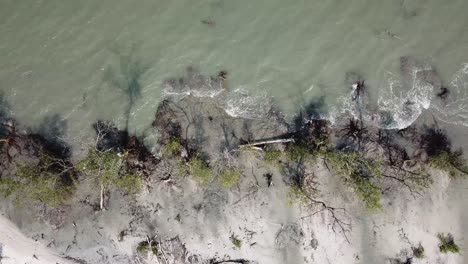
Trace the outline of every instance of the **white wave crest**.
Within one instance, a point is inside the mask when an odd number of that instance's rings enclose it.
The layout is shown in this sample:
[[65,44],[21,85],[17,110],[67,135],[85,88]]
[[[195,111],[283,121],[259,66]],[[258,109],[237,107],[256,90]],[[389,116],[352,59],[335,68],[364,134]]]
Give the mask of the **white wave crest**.
[[182,97],[188,96],[190,95],[196,97],[208,97],[213,98],[221,94],[224,90],[220,82],[216,82],[210,79],[203,79],[205,80],[200,80],[195,84],[189,80],[189,82],[176,81],[174,80],[165,82],[163,89],[163,96]]
[[265,117],[271,107],[271,100],[268,99],[266,92],[256,95],[252,95],[248,93],[243,89],[237,89],[224,98],[222,104],[224,109],[227,114],[233,117],[238,117],[250,119],[260,119]]
[[388,72],[386,88],[380,89],[376,107],[371,107],[367,96],[360,97],[353,101],[354,90],[346,96],[340,97],[341,111],[333,111],[332,119],[341,113],[348,112],[356,118],[361,119],[378,127],[386,129],[402,129],[411,125],[421,114],[424,110],[429,108],[433,95],[433,85],[426,81],[421,75],[426,71],[433,71],[432,67],[421,67],[412,69],[409,80],[404,80],[400,77]]

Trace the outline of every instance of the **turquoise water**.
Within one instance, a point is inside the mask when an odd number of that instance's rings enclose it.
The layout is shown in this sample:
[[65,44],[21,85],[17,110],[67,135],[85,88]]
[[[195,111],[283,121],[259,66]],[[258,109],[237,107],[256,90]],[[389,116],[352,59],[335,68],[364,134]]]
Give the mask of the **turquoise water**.
[[7,96],[18,119],[29,126],[36,126],[47,116],[58,114],[67,121],[70,135],[89,134],[91,123],[99,118],[112,120],[124,125],[129,97],[117,87],[131,80],[141,89],[141,97],[136,97],[129,124],[132,130],[141,132],[151,124],[158,103],[164,95],[164,80],[184,74],[187,67],[192,66],[205,75],[214,75],[221,70],[228,71],[228,87],[231,93],[243,94],[234,98],[245,110],[244,104],[261,105],[270,99],[277,103],[286,114],[291,115],[305,102],[324,95],[327,106],[324,117],[332,118],[336,113],[346,110],[350,87],[345,85],[345,73],[352,71],[361,74],[369,87],[371,100],[378,108],[379,101],[385,105],[397,106],[408,97],[407,91],[412,89],[421,94],[418,87],[399,87],[392,93],[388,92],[399,76],[399,57],[410,55],[415,57],[424,65],[434,65],[445,84],[452,84],[456,98],[447,105],[433,103],[432,93],[423,92],[420,108],[427,108],[445,120],[460,124],[468,124],[468,109],[464,109],[466,88],[464,63],[468,63],[468,16],[468,1],[410,0],[375,1],[367,0],[294,1],[270,0],[266,1],[226,0],[195,1],[191,0],[100,0],[56,0],[32,1],[0,0],[0,88]]

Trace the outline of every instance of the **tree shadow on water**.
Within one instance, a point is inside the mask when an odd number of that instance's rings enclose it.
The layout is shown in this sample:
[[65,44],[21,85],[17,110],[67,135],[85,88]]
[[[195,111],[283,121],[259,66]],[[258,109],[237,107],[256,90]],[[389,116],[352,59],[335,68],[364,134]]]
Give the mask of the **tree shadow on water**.
[[6,126],[6,125],[3,124],[11,117],[11,107],[9,103],[5,97],[4,93],[1,90],[0,92],[0,137],[3,137],[7,135],[8,134],[8,130]]
[[298,114],[294,117],[293,122],[293,128],[295,132],[297,132],[303,129],[306,124],[311,120],[316,119],[320,119],[323,114],[325,113],[326,109],[325,96],[322,96],[309,102],[302,107]]
[[126,129],[128,130],[131,112],[132,109],[138,100],[142,98],[142,90],[141,77],[147,72],[150,67],[142,63],[140,58],[135,55],[137,47],[136,45],[132,45],[132,46],[127,54],[120,52],[117,48],[112,51],[118,57],[119,63],[115,68],[110,66],[105,70],[103,78],[105,82],[124,93],[128,100],[128,105],[125,112],[126,118]]
[[46,116],[41,123],[33,132],[35,132],[30,136],[37,137],[41,137],[45,141],[47,149],[51,153],[53,153],[59,157],[66,158],[70,158],[72,151],[71,146],[64,140],[68,127],[67,121],[62,118],[59,114],[55,114],[50,116]]

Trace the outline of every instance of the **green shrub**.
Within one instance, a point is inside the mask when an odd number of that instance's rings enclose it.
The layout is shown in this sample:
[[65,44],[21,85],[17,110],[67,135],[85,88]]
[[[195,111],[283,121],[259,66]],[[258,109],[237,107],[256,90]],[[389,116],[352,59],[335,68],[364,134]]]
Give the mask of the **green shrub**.
[[115,180],[114,185],[120,189],[128,194],[134,194],[139,193],[141,189],[143,184],[140,176],[138,176],[133,174],[129,174],[124,176],[123,176]]
[[365,159],[355,152],[347,153],[334,151],[332,152],[328,152],[324,158],[327,164],[337,173],[344,178],[345,182],[350,185],[358,196],[364,203],[366,208],[372,211],[374,211],[381,208],[380,201],[382,192],[379,186],[373,182],[373,179],[382,177],[382,173],[380,170],[380,163]]
[[433,167],[443,171],[448,172],[451,177],[464,176],[468,176],[468,169],[466,165],[464,160],[463,160],[461,151],[451,152],[443,151],[436,155],[429,158],[430,163]]
[[190,169],[188,165],[183,159],[179,158],[176,161],[176,167],[177,175],[181,177],[188,177],[190,174]]
[[73,176],[66,170],[60,171],[60,167],[57,171],[57,168],[51,169],[54,162],[52,158],[42,152],[39,156],[40,160],[38,164],[34,165],[28,165],[18,166],[16,173],[13,177],[5,178],[0,178],[0,194],[6,197],[14,194],[14,203],[16,206],[20,206],[26,201],[39,201],[51,207],[55,207],[60,205],[67,201],[72,195],[74,188],[73,184],[75,183]]
[[272,149],[268,150],[266,150],[264,154],[264,160],[267,164],[272,165],[277,165],[281,159],[282,153],[280,150]]
[[419,259],[423,259],[425,257],[424,252],[424,248],[421,244],[421,243],[417,246],[419,247],[412,247],[413,255],[415,258]]
[[237,183],[240,179],[242,175],[240,171],[233,168],[230,168],[222,170],[218,177],[218,181],[220,185],[224,188],[230,188],[237,184]]
[[155,255],[157,256],[159,253],[157,248],[155,244],[154,246],[155,242],[154,244],[153,242],[151,246],[147,241],[141,241],[138,245],[136,249],[139,254],[144,255],[148,253],[150,251]]
[[454,241],[454,239],[452,235],[450,234],[445,235],[441,233],[440,232],[437,236],[439,240],[439,248],[440,252],[445,254],[448,253],[460,253],[460,248]]
[[290,161],[309,160],[312,158],[310,151],[305,144],[301,144],[300,142],[294,142],[296,143],[289,144],[286,149],[286,156]]
[[113,186],[126,193],[131,194],[137,194],[141,189],[143,184],[140,176],[135,174],[130,173],[123,176],[119,174],[127,172],[122,168],[123,158],[113,151],[107,151],[103,152],[93,149],[89,151],[89,152],[86,158],[77,163],[77,167],[79,171],[90,177],[92,177],[96,184],[96,187],[102,185],[106,187]]
[[289,188],[288,196],[290,205],[294,204],[295,202],[299,202],[299,204],[303,205],[307,205],[310,201],[306,192],[303,187],[295,185],[294,185]]
[[116,153],[112,151],[107,151],[103,152],[93,149],[88,152],[88,156],[77,164],[77,169],[83,173],[90,176],[94,176],[96,181],[99,185],[102,184],[106,186],[114,182],[118,178],[118,174],[121,168],[122,162],[122,158]]
[[207,185],[210,181],[212,177],[212,171],[211,169],[206,162],[198,157],[194,157],[187,163],[189,173],[201,184],[203,185]]
[[231,235],[230,240],[233,245],[238,249],[240,249],[242,245],[242,241],[237,237],[233,235]]
[[169,142],[164,146],[161,149],[163,157],[167,157],[174,156],[180,152],[181,145],[180,140],[176,138],[173,138],[169,140]]

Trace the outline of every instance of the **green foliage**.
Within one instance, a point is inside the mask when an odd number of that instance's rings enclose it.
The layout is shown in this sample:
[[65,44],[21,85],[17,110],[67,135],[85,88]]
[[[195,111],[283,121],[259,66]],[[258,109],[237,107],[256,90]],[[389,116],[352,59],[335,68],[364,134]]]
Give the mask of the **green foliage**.
[[242,245],[242,241],[237,237],[233,234],[232,236],[231,234],[230,240],[233,245],[238,249],[240,249]]
[[53,159],[44,153],[41,153],[39,157],[41,161],[36,165],[26,165],[18,166],[15,176],[8,178],[0,178],[0,194],[6,197],[13,195],[15,196],[14,200],[15,206],[20,206],[26,201],[39,201],[51,207],[55,207],[66,202],[73,192],[73,179],[66,179],[66,177],[73,177],[65,171],[58,171],[50,167],[55,164],[54,163]]
[[193,157],[187,164],[188,171],[190,175],[194,177],[199,183],[203,185],[207,185],[210,181],[212,177],[212,171],[211,169],[205,161],[198,157]]
[[295,202],[299,202],[299,204],[303,205],[307,205],[310,201],[308,198],[307,192],[305,191],[303,187],[295,185],[294,185],[290,187],[288,195],[290,205],[294,204]]
[[337,173],[344,178],[345,182],[352,187],[357,195],[364,203],[367,209],[374,211],[381,208],[380,202],[381,196],[381,188],[372,180],[383,176],[379,168],[380,164],[362,157],[355,152],[347,153],[335,151],[333,152],[328,152],[324,158],[328,165]]
[[436,155],[430,157],[430,163],[433,167],[443,171],[448,172],[451,177],[466,176],[468,175],[468,169],[466,165],[464,160],[463,160],[461,151],[451,152],[443,151]]
[[237,184],[237,183],[240,179],[242,175],[242,174],[239,170],[232,168],[229,168],[222,170],[218,177],[218,181],[220,185],[224,188],[230,188]]
[[419,259],[423,259],[425,257],[424,252],[424,248],[421,244],[421,243],[417,246],[419,247],[412,247],[413,255],[415,258]]
[[454,241],[454,239],[452,235],[450,234],[445,235],[441,233],[440,232],[437,236],[439,240],[439,248],[440,252],[445,254],[448,253],[460,253],[460,248]]
[[124,176],[123,176],[115,180],[114,185],[128,194],[134,194],[139,193],[143,185],[141,177],[138,176],[134,174],[129,174]]
[[286,154],[287,158],[291,161],[308,160],[310,160],[312,157],[311,153],[307,146],[304,144],[299,143],[301,142],[296,142],[292,144],[289,144],[286,150]]
[[[104,151],[104,152],[93,149],[89,151],[89,152],[86,158],[77,163],[77,169],[88,176],[93,178],[97,186],[103,185],[104,187],[114,186],[126,193],[131,194],[136,194],[142,189],[142,180],[138,175],[132,174],[127,174],[122,168],[123,158],[113,151]],[[120,174],[124,172],[122,177]]]
[[270,150],[266,150],[264,154],[264,160],[267,164],[272,165],[277,165],[281,159],[282,153],[280,150],[272,149],[268,149]]
[[118,174],[120,170],[122,163],[122,159],[115,152],[111,151],[107,151],[103,152],[93,149],[91,149],[88,153],[87,157],[83,160],[78,163],[77,167],[79,171],[90,176],[95,176],[96,183],[100,185],[101,184],[107,186],[114,182],[114,181],[118,179]]
[[179,158],[176,161],[176,165],[177,175],[181,177],[188,177],[190,174],[189,166],[188,165],[183,159]]
[[158,255],[159,253],[157,248],[152,242],[152,245],[151,245],[146,241],[141,241],[137,246],[137,248],[136,249],[139,254],[144,255],[148,253],[150,250],[154,255]]
[[181,145],[180,140],[176,138],[173,138],[169,140],[169,142],[164,146],[161,149],[163,157],[169,157],[174,156],[178,153],[180,152]]

